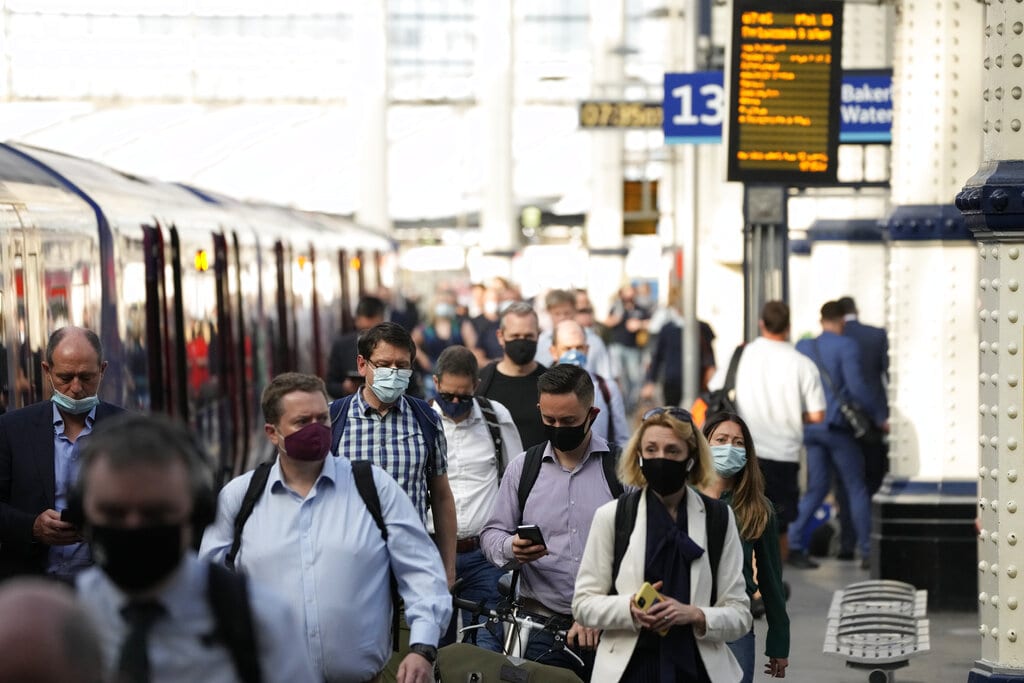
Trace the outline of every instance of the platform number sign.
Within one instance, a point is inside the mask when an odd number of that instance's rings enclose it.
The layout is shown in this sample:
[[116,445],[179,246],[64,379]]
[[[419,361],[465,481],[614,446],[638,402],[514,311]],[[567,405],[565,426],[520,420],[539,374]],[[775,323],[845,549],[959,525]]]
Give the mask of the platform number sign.
[[722,124],[727,110],[725,101],[722,71],[688,73],[666,73],[664,77],[663,130],[666,144],[684,144],[720,143],[722,139]]

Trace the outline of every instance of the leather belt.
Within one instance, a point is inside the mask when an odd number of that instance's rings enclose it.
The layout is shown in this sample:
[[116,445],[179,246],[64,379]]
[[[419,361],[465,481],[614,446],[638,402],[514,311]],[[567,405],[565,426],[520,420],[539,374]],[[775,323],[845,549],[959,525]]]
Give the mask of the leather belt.
[[480,543],[479,536],[476,536],[463,539],[458,539],[456,543],[456,549],[457,553],[464,553],[474,551],[480,548]]

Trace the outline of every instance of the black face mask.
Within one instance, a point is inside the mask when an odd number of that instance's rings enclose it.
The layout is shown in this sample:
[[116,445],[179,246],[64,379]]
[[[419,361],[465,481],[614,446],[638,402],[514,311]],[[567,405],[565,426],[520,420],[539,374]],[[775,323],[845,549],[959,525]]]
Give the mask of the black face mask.
[[555,449],[564,452],[572,451],[579,447],[583,441],[593,421],[585,421],[579,425],[568,427],[558,427],[551,425],[544,425],[545,435]]
[[537,348],[537,341],[528,339],[514,339],[505,342],[504,350],[512,362],[518,365],[526,365],[534,359]]
[[693,458],[689,458],[685,461],[678,461],[665,458],[641,458],[640,462],[642,472],[651,489],[662,496],[668,496],[678,492],[685,486],[688,476],[693,466]]
[[168,576],[180,563],[183,553],[183,540],[184,524],[158,525],[135,528],[123,528],[93,525],[89,527],[90,541],[93,557],[114,584],[126,592],[140,592],[152,587]]

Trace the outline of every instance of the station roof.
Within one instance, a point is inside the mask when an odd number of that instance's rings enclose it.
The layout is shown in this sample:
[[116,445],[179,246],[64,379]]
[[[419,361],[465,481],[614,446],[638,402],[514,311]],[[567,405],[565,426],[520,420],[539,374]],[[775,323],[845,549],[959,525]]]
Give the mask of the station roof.
[[[246,200],[259,200],[310,210],[351,215],[358,207],[357,132],[354,111],[344,104],[212,104],[21,100],[0,104],[0,127],[7,139],[95,160],[128,173],[192,185]],[[482,137],[482,111],[474,105],[392,105],[389,110],[389,198],[391,219],[399,223],[462,216],[479,213],[482,184],[487,181]],[[590,203],[590,134],[578,130],[576,110],[568,105],[517,106],[513,113],[514,196],[519,205],[533,204],[557,214],[585,213]]]

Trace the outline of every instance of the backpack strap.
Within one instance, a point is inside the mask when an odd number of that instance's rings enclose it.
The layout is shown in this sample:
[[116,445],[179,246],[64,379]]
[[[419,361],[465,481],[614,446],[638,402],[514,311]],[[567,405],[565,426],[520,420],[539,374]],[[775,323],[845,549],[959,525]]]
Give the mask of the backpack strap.
[[217,564],[208,564],[207,600],[214,618],[215,628],[214,637],[220,639],[228,649],[237,674],[242,683],[261,683],[262,679],[252,611],[246,577]]
[[735,389],[736,376],[739,362],[746,344],[740,344],[735,349],[730,360],[722,390],[727,394]]
[[499,421],[491,401],[487,398],[483,396],[476,396],[475,399],[480,408],[483,415],[494,444],[496,464],[499,481],[503,476],[505,468],[503,453],[503,440],[501,436]]
[[697,491],[703,500],[706,513],[706,531],[707,547],[712,576],[712,583],[710,599],[710,605],[715,606],[717,599],[717,574],[727,531],[729,514],[727,504],[719,500],[711,498]]
[[425,470],[429,480],[434,474],[434,465],[436,458],[437,450],[436,446],[440,429],[440,418],[426,401],[409,395],[405,395],[406,402],[411,408],[425,443],[428,460],[425,466]]
[[489,390],[494,379],[496,371],[497,361],[492,361],[479,370],[479,383],[475,392],[477,396],[485,395]]
[[609,451],[601,454],[603,471],[605,479],[613,498],[618,499],[623,495],[624,490],[622,485],[617,476],[617,462],[621,452],[618,446],[609,443]]
[[525,453],[524,464],[517,491],[519,506],[519,518],[521,524],[526,502],[538,477],[542,462],[542,458],[548,442],[546,441],[530,447]]
[[[384,519],[377,489],[373,478],[372,465],[368,460],[351,461],[352,471],[356,487],[359,494],[377,526],[385,543],[388,541],[388,530]],[[396,579],[393,569],[389,566],[389,580],[392,604],[392,645],[395,652],[399,651],[399,628],[400,596]]]
[[615,585],[623,558],[629,544],[629,538],[635,525],[639,504],[643,490],[635,489],[618,497],[616,506],[614,530],[615,530],[612,570],[612,579],[609,594],[613,595],[618,594]]
[[244,495],[239,509],[234,519],[232,544],[224,560],[226,568],[230,570],[235,570],[235,560],[240,549],[244,526],[251,515],[257,502],[265,490],[269,477],[269,473],[273,465],[273,460],[260,463],[254,471]]
[[341,437],[345,429],[350,406],[353,400],[354,393],[333,401],[330,405],[330,416],[332,432],[332,439],[331,452],[337,456]]
[[593,377],[596,378],[598,387],[608,409],[608,431],[607,440],[610,445],[616,443],[615,426],[613,416],[611,410],[611,393],[606,382],[605,378],[598,374],[593,373]]

